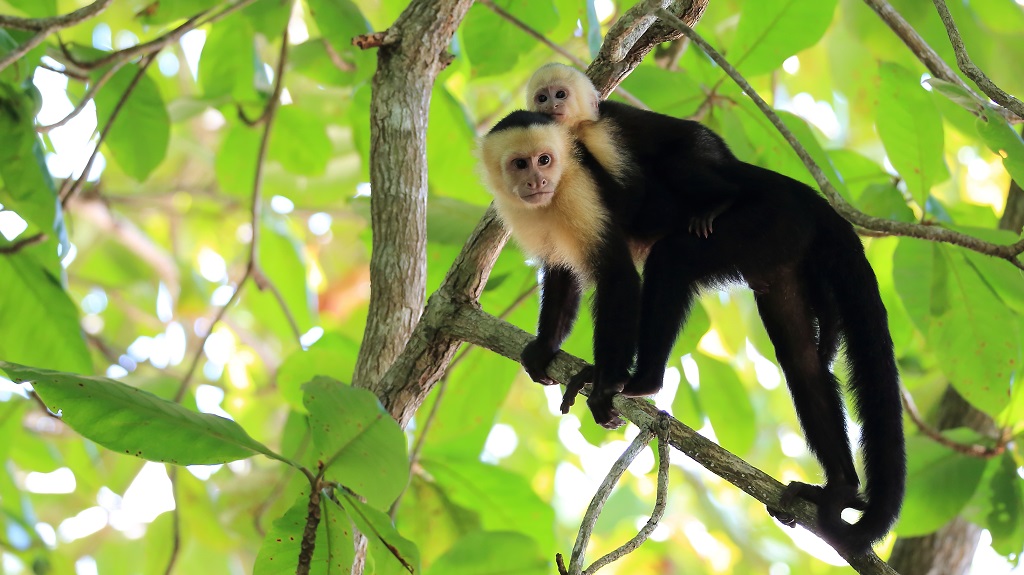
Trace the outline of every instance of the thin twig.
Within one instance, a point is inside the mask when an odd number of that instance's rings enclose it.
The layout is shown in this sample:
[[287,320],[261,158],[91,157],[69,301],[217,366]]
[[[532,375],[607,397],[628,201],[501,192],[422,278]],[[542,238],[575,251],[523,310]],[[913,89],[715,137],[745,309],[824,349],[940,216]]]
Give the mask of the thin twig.
[[977,444],[965,444],[950,439],[923,420],[910,393],[901,386],[901,395],[904,407],[913,422],[921,432],[936,442],[957,452],[968,456],[985,459],[989,459],[1004,454],[1009,437],[1007,433],[1003,433],[996,445],[991,447]]
[[57,16],[42,18],[22,18],[0,14],[0,27],[11,29],[51,33],[55,31],[73,26],[97,15],[104,11],[114,0],[98,0],[89,5],[66,14]]
[[[269,110],[266,119],[257,157],[250,211],[250,223],[252,234],[246,269],[229,301],[217,311],[194,356],[188,371],[182,380],[174,399],[177,403],[181,401],[193,377],[204,350],[205,345],[217,323],[221,321],[227,310],[239,297],[248,279],[255,274],[262,275],[258,268],[259,245],[260,237],[259,231],[262,213],[262,194],[263,172],[270,134],[283,86],[283,73],[288,51],[288,30],[286,25],[282,39],[282,45],[273,95],[268,103]],[[288,314],[287,308],[281,304]]]
[[571,555],[569,570],[570,575],[578,575],[583,573],[583,562],[590,537],[604,506],[622,475],[639,453],[645,449],[655,434],[649,428],[641,428],[640,432],[633,441],[623,452],[611,467],[592,499],[585,514]]
[[0,58],[0,71],[2,71],[15,62],[44,41],[49,34],[44,31],[40,31],[29,38],[25,43],[20,45],[10,52]]
[[95,60],[89,61],[79,61],[75,59],[65,49],[64,56],[76,67],[83,70],[90,70],[120,62],[128,61],[141,55],[153,54],[176,42],[189,31],[204,25],[213,23],[251,4],[257,0],[240,0],[235,3],[208,17],[209,10],[198,13],[176,28],[164,35],[145,43],[136,45],[125,49],[113,52]]
[[47,235],[41,232],[25,238],[24,238],[5,246],[0,246],[0,254],[7,255],[13,254],[27,247],[44,242],[48,239]]
[[[587,63],[551,40],[515,16],[496,4],[491,0],[478,0],[478,3],[482,4],[538,41],[570,61],[577,67],[583,70],[587,69]],[[641,100],[619,86],[615,92],[632,105],[645,109],[649,109]]]
[[59,69],[45,62],[41,62],[36,65],[40,68],[59,74],[61,74],[80,81],[87,81],[90,77],[86,74],[72,71],[62,66],[65,69]]
[[169,476],[172,488],[172,498],[175,504],[172,514],[172,545],[170,555],[163,575],[171,575],[180,552],[181,544],[180,514],[181,504],[177,497],[178,477],[178,466],[174,465],[167,465],[170,469]]
[[[659,8],[654,12],[667,23],[676,28],[693,41],[727,73],[754,102],[793,148],[837,212],[850,222],[865,228],[884,232],[893,235],[919,238],[953,244],[984,254],[1004,259],[1023,270],[1024,264],[1017,256],[1024,251],[1024,240],[1008,245],[995,244],[941,227],[903,223],[867,215],[853,208],[836,190],[803,146],[770,107],[728,61],[686,24],[664,9]],[[648,0],[648,5],[658,6],[660,0]]]
[[257,263],[253,279],[257,286],[262,291],[268,289],[277,301],[283,312],[297,342],[302,346],[301,338],[302,333],[294,316],[287,304],[282,294],[273,281],[268,278],[261,268]]
[[63,126],[82,112],[93,99],[98,92],[124,65],[126,61],[115,63],[115,64],[107,69],[95,82],[91,82],[86,92],[80,101],[72,111],[67,116],[52,124],[44,126],[37,126],[36,131],[40,133],[47,133],[56,128]]
[[100,133],[94,149],[81,174],[77,179],[68,178],[63,185],[59,195],[62,207],[66,209],[70,199],[74,197],[88,177],[94,162],[102,146],[126,102],[155,58],[154,54],[148,54],[140,60],[137,72],[115,105],[106,123]]
[[956,56],[957,63],[960,70],[969,78],[988,96],[994,101],[1012,112],[1019,118],[1024,119],[1024,102],[1007,93],[996,85],[970,58],[956,25],[948,9],[944,0],[932,0],[945,27]]
[[602,557],[593,563],[585,570],[583,575],[592,575],[600,569],[637,549],[646,541],[656,528],[663,516],[666,508],[670,457],[668,439],[669,420],[667,415],[657,423],[659,465],[655,506],[649,519],[637,535],[618,548]]

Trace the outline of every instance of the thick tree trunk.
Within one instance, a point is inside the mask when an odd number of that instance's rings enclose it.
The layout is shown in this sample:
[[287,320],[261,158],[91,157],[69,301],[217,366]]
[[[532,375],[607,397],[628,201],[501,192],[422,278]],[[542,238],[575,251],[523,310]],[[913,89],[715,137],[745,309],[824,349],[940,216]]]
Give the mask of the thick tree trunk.
[[[890,566],[903,575],[965,575],[969,572],[971,564],[981,533],[981,528],[961,518],[957,517],[936,532],[925,536],[899,539],[896,543],[889,561]],[[966,426],[993,437],[999,434],[992,419],[969,405],[952,387],[948,387],[934,417],[934,424],[939,430]],[[1016,182],[1011,182],[1006,207],[999,228],[1020,233],[1024,224],[1024,192]]]
[[430,98],[436,76],[451,60],[446,48],[473,0],[413,0],[385,36],[385,44],[378,48],[378,66],[373,78],[370,117],[371,141],[370,159],[372,246],[370,270],[371,291],[369,313],[353,381],[355,385],[376,391],[376,385],[406,344],[420,316],[425,302],[426,268],[426,213],[427,191],[426,136]]

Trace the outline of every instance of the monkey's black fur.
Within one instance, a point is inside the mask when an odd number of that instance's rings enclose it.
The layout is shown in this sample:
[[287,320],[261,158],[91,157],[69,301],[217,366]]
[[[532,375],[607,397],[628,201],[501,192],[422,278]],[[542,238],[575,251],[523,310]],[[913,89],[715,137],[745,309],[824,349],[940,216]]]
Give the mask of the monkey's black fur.
[[[600,104],[600,122],[614,122],[622,150],[633,166],[622,189],[583,147],[580,160],[595,177],[614,219],[597,253],[597,284],[594,302],[594,389],[587,402],[599,424],[612,427],[621,423],[611,401],[616,392],[638,397],[658,392],[674,342],[700,289],[743,281],[754,290],[757,307],[786,378],[807,443],[824,468],[825,485],[791,484],[779,507],[798,494],[819,504],[819,524],[832,546],[854,552],[865,551],[891,528],[899,512],[905,489],[906,464],[898,376],[888,324],[875,277],[854,228],[811,188],[787,176],[737,160],[720,137],[700,124],[605,101]],[[570,330],[579,306],[580,281],[565,269],[544,269],[538,338],[526,347],[521,360],[534,381],[551,383],[544,370]],[[866,504],[858,494],[859,482],[847,433],[839,383],[829,369],[841,343],[845,347],[852,400],[862,424],[861,446],[864,455]],[[629,253],[631,243],[649,245],[640,286]],[[863,509],[863,516],[852,526],[839,517],[845,507]],[[772,513],[786,522],[785,512],[776,508]],[[635,350],[635,369],[629,374]]]

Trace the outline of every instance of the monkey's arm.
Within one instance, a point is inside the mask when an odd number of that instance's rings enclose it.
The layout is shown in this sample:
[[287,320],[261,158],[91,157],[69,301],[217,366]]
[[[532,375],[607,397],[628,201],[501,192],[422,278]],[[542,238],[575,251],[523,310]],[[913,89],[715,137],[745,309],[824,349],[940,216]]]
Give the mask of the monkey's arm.
[[541,298],[537,337],[527,345],[521,355],[521,362],[533,381],[546,385],[556,384],[546,373],[546,368],[570,332],[577,316],[581,295],[581,286],[574,274],[565,268],[544,266],[541,287]]

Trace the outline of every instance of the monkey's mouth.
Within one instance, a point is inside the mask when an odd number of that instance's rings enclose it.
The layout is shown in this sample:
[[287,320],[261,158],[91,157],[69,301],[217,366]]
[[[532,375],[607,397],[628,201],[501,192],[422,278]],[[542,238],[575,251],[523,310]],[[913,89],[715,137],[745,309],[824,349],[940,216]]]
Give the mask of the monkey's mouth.
[[548,191],[540,191],[527,195],[521,196],[521,198],[525,203],[532,204],[536,204],[546,202],[553,193]]

